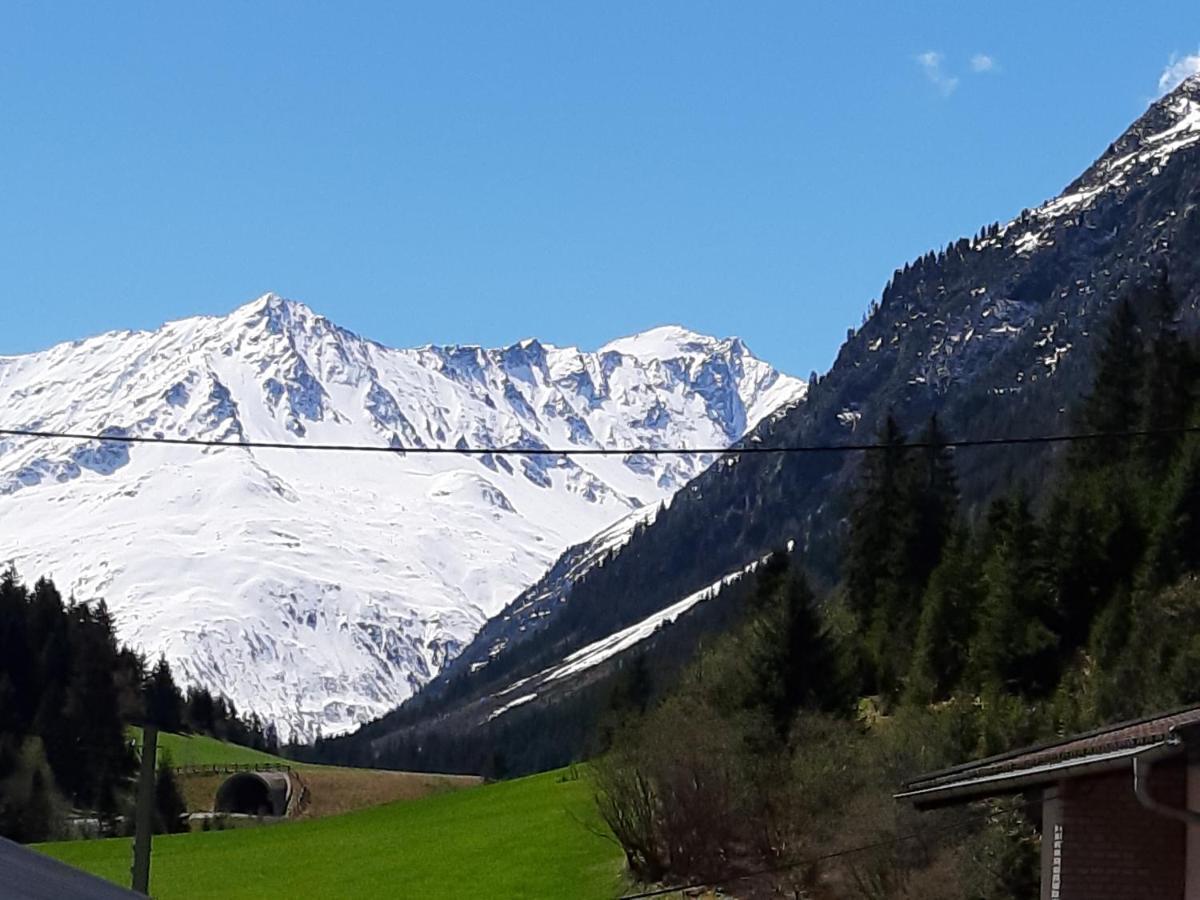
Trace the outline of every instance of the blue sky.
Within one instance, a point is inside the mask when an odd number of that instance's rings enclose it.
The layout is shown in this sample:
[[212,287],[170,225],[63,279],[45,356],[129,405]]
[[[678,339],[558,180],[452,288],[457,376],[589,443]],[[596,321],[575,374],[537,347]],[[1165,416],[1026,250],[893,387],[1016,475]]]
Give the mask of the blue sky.
[[671,321],[714,334],[740,334],[759,355],[799,375],[828,367],[841,341],[898,264],[1055,194],[1105,148],[1158,92],[1161,73],[1200,63],[1200,14],[1191,2],[1093,3],[594,3],[26,3],[9,0],[0,14],[0,353],[22,352],[105,330],[148,327],[194,313],[222,313],[269,289],[301,300],[358,332],[396,346],[438,341],[501,345],[525,336],[591,348],[619,335]]

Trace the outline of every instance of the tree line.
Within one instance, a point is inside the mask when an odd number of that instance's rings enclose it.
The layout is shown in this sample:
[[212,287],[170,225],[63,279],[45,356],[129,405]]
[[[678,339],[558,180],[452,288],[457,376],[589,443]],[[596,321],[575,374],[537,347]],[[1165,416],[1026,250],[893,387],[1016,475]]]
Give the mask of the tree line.
[[[143,655],[118,642],[111,613],[104,602],[80,603],[64,599],[52,581],[42,577],[29,589],[11,567],[0,575],[0,835],[21,841],[37,841],[60,835],[67,812],[73,809],[96,816],[103,833],[114,833],[130,815],[137,755],[127,726],[152,724],[168,732],[193,731],[265,749],[279,748],[273,727],[240,715],[231,703],[202,688],[181,692],[164,657],[150,666]],[[159,795],[162,829],[177,829],[181,802],[171,782],[168,762],[160,758]]]
[[[1143,438],[1082,440],[1061,451],[1038,481],[1018,485],[980,510],[962,509],[956,474],[958,452],[947,447],[936,418],[917,432],[919,448],[890,417],[877,435],[884,448],[863,455],[843,532],[840,579],[818,599],[809,588],[803,560],[780,552],[758,574],[742,620],[699,653],[669,688],[637,704],[624,703],[597,771],[597,799],[636,876],[646,881],[703,879],[717,881],[858,845],[874,849],[757,876],[763,886],[815,896],[1000,898],[1036,894],[1038,834],[1017,801],[993,801],[983,813],[957,809],[919,816],[890,799],[903,780],[928,770],[1119,719],[1200,700],[1200,434],[1180,431],[1200,424],[1200,353],[1179,334],[1179,310],[1165,272],[1117,304],[1097,349],[1092,387],[1073,413],[1075,430],[1088,433],[1145,431]],[[899,836],[944,827],[940,835],[913,842]]]

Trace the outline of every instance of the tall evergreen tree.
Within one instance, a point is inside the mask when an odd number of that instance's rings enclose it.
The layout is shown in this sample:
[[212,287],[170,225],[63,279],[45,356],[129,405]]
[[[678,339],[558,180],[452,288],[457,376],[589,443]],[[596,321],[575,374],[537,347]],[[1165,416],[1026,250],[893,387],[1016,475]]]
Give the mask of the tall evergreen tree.
[[156,772],[154,795],[155,805],[155,830],[159,833],[179,833],[188,831],[188,824],[186,820],[187,807],[174,776],[170,754],[165,751],[160,756]]
[[142,722],[145,718],[145,706],[143,688],[147,676],[145,659],[143,655],[127,647],[121,647],[118,652],[118,657],[114,678],[116,685],[121,719],[125,722]]
[[911,702],[922,704],[947,698],[960,683],[966,670],[975,612],[980,600],[980,565],[967,531],[960,528],[951,538],[936,569],[932,573],[922,601],[921,616],[906,688],[906,698]]
[[28,632],[29,602],[28,593],[23,585],[19,583],[14,569],[10,567],[0,574],[0,734],[20,734],[27,733],[35,711],[34,703],[40,691],[37,682],[36,662],[32,651],[38,647]]
[[1142,299],[1148,310],[1153,329],[1140,397],[1141,416],[1140,429],[1151,433],[1140,440],[1137,448],[1145,474],[1154,479],[1160,478],[1173,459],[1184,437],[1178,430],[1187,425],[1195,405],[1195,359],[1191,347],[1180,335],[1180,310],[1166,270],[1162,268]]
[[643,714],[649,706],[654,686],[649,664],[645,653],[638,653],[628,665],[622,670],[613,687],[609,701],[609,708],[613,714],[623,716]]
[[182,730],[183,708],[183,697],[173,678],[169,665],[164,657],[160,657],[148,677],[144,691],[147,721],[168,732],[178,732]]
[[872,689],[891,694],[896,689],[902,669],[897,666],[901,657],[907,657],[916,628],[920,587],[915,585],[912,551],[918,523],[918,510],[914,501],[915,482],[911,452],[896,421],[890,415],[884,422],[877,439],[880,449],[868,451],[859,470],[844,563],[846,596],[850,609],[857,615],[863,635],[862,645],[869,683]]
[[45,754],[53,771],[59,776],[62,788],[69,797],[86,803],[88,786],[84,760],[74,734],[75,725],[81,711],[77,698],[70,692],[73,654],[71,643],[70,625],[61,596],[51,582],[43,578],[36,583],[30,599],[28,631],[33,645],[39,647],[37,711],[32,724],[32,733],[39,735],[43,741]]
[[1046,558],[1052,562],[1051,576],[1058,618],[1056,629],[1062,636],[1064,652],[1070,653],[1086,643],[1095,616],[1105,603],[1111,586],[1106,577],[1103,541],[1098,532],[1094,505],[1090,501],[1091,485],[1076,477],[1057,494],[1047,513],[1044,535]]
[[188,689],[185,700],[185,713],[186,725],[191,730],[206,734],[214,734],[216,727],[216,709],[212,694],[207,688],[194,686]]
[[1050,626],[1053,620],[1050,595],[1039,553],[1039,531],[1025,497],[998,501],[989,513],[987,544],[992,548],[983,568],[983,595],[970,651],[970,665],[977,685],[992,690],[1036,695],[1052,690],[1058,674],[1057,637]]
[[918,449],[908,449],[894,420],[888,418],[879,437],[883,450],[873,451],[862,466],[852,517],[846,564],[847,595],[865,628],[864,648],[875,689],[890,696],[896,694],[911,665],[911,656],[919,625],[922,594],[952,532],[957,516],[958,491],[953,458],[936,418],[932,417],[920,436]]
[[[1052,578],[1062,651],[1068,654],[1086,645],[1097,617],[1120,592],[1130,589],[1146,548],[1146,508],[1151,499],[1146,480],[1148,468],[1159,478],[1176,439],[1166,434],[1144,439],[1115,438],[1084,441],[1074,445],[1066,461],[1066,474],[1054,496],[1045,530],[1046,558],[1052,562]],[[1161,404],[1150,379],[1165,379],[1175,386],[1164,389],[1175,398],[1185,393],[1178,384],[1187,367],[1187,354],[1176,332],[1174,303],[1165,273],[1160,273],[1150,286],[1122,299],[1113,310],[1096,357],[1094,383],[1077,420],[1083,431],[1102,433],[1177,426],[1180,413],[1174,399]],[[1148,354],[1134,305],[1135,300],[1154,324],[1153,352]]]
[[63,782],[65,788],[69,783],[78,798],[91,807],[98,804],[105,789],[133,768],[125,740],[117,687],[114,675],[117,668],[118,652],[111,616],[102,601],[94,606],[77,604],[69,608],[72,638],[73,670],[68,687],[66,704],[62,712],[63,721],[68,725],[79,778],[73,774]]
[[[1136,430],[1142,422],[1141,400],[1146,360],[1142,334],[1134,307],[1129,297],[1124,297],[1117,304],[1107,324],[1095,362],[1095,374],[1092,391],[1083,404],[1080,423],[1085,431],[1096,433],[1116,433]],[[1125,439],[1097,440],[1078,442],[1074,447],[1075,463],[1079,469],[1104,468],[1131,458],[1134,442]]]
[[947,446],[947,438],[934,414],[919,437],[918,442],[923,445],[915,457],[916,466],[912,491],[916,520],[911,536],[907,557],[912,568],[911,577],[914,583],[924,585],[941,559],[943,551],[955,528],[958,516],[959,492],[952,449]]
[[1147,557],[1145,583],[1152,587],[1170,585],[1186,573],[1200,572],[1200,435],[1190,434],[1187,438],[1164,486],[1156,524]]
[[816,607],[816,600],[802,572],[789,564],[786,555],[776,553],[758,586],[756,605],[761,611],[751,620],[744,645],[749,682],[745,695],[750,703],[765,710],[779,735],[785,735],[795,715],[801,709],[832,711],[845,708],[848,701],[845,685],[841,682],[837,648]]
[[908,452],[903,435],[895,419],[888,415],[875,440],[883,448],[866,452],[860,465],[850,517],[850,530],[843,566],[847,599],[850,607],[865,624],[875,606],[879,584],[888,577],[887,565],[893,555],[891,551],[899,522],[905,513],[908,466]]

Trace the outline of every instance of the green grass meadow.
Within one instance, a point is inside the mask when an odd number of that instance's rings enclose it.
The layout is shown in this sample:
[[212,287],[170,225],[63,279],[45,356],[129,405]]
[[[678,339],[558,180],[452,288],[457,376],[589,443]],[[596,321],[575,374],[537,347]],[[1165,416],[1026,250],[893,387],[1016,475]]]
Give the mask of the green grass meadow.
[[[160,762],[168,753],[173,766],[285,763],[289,761],[268,753],[221,741],[206,735],[188,735],[160,732],[158,736],[158,755]],[[127,731],[140,748],[142,740],[142,733],[140,727],[130,726]]]
[[[154,837],[150,891],[155,898],[256,898],[269,897],[340,898],[354,897],[445,898],[550,898],[557,900],[597,900],[618,896],[623,889],[622,855],[597,816],[586,778],[562,781],[563,773],[555,772],[457,791],[321,819],[239,830]],[[129,838],[44,844],[36,848],[63,861],[119,883],[128,884],[132,848]]]

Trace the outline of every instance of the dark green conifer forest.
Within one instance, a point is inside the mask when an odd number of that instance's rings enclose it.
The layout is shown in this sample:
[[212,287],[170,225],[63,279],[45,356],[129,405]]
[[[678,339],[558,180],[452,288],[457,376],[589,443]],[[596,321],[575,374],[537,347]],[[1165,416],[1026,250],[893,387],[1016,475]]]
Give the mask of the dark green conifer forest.
[[[104,602],[85,604],[64,599],[51,580],[42,578],[30,590],[11,568],[0,575],[0,835],[26,843],[71,834],[71,818],[98,819],[100,833],[113,834],[129,826],[137,751],[127,735],[127,725],[153,724],[166,731],[196,731],[266,750],[279,750],[273,727],[263,727],[256,717],[242,718],[228,701],[203,689],[180,691],[164,658],[149,669],[143,656],[117,643],[113,621]],[[160,772],[157,793],[161,829],[177,831],[184,808],[170,774]]]
[[987,448],[948,449],[936,418],[910,437],[887,417],[876,439],[883,449],[863,453],[844,537],[840,580],[825,596],[814,598],[804,579],[804,561],[778,553],[757,574],[743,620],[701,652],[642,714],[625,714],[598,766],[598,804],[625,848],[631,870],[644,880],[721,880],[857,846],[875,848],[744,880],[813,896],[1006,897],[1036,894],[1036,827],[1013,800],[921,816],[890,799],[901,783],[918,773],[1051,737],[1200,700],[1200,432],[1200,373],[1196,349],[1178,336],[1176,306],[1165,273],[1115,307],[1097,351],[1094,384],[1073,415],[1079,433],[1149,432],[1140,437],[1082,439],[1062,446],[1041,481],[1015,485],[972,519],[960,507],[954,471],[964,454],[990,452]]

